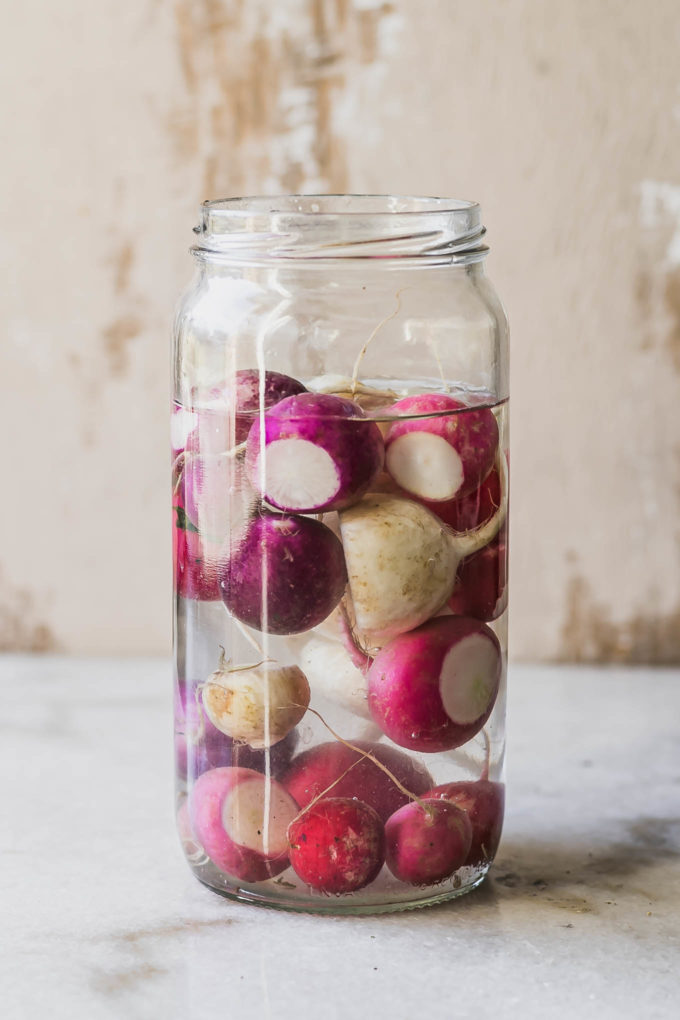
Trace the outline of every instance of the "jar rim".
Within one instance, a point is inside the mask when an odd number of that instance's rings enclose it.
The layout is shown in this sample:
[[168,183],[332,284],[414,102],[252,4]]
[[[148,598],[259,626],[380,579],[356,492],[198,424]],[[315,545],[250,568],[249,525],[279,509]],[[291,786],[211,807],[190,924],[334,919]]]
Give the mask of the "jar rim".
[[438,257],[446,259],[456,255],[456,261],[477,261],[489,250],[479,243],[485,232],[479,204],[473,201],[439,197],[374,194],[290,194],[247,196],[208,200],[201,204],[201,219],[194,231],[198,238],[194,252],[199,255],[244,258],[247,253],[258,258],[375,258]]

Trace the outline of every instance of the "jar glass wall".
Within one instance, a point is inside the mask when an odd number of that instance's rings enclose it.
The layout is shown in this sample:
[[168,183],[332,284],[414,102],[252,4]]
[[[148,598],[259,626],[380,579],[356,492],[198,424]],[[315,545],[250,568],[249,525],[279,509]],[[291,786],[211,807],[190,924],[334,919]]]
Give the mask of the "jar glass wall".
[[461,894],[481,882],[496,852],[502,824],[507,595],[507,323],[485,271],[480,207],[452,200],[377,196],[290,196],[205,203],[195,245],[196,276],[182,299],[176,320],[172,422],[176,759],[179,832],[189,863],[200,880],[223,895],[284,908],[337,913],[375,912],[424,905]]

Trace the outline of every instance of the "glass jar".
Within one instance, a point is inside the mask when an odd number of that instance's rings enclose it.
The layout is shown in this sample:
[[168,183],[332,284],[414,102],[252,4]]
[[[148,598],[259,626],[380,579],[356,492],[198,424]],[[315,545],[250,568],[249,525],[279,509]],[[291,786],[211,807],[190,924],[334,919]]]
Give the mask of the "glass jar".
[[284,908],[327,913],[375,913],[441,902],[480,884],[496,852],[502,823],[507,596],[507,322],[483,265],[487,251],[478,204],[444,199],[373,196],[291,196],[206,202],[196,229],[196,276],[180,303],[175,330],[172,429],[178,828],[188,861],[199,880],[226,897]]

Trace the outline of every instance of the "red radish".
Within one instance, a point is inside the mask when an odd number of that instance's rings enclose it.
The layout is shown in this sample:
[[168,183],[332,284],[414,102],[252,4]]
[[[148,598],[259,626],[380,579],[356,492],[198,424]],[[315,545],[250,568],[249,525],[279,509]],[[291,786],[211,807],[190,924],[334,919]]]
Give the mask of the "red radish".
[[386,862],[393,875],[401,881],[416,885],[428,885],[437,883],[449,877],[464,864],[469,853],[472,836],[472,826],[464,811],[445,800],[434,800],[425,804],[413,802],[401,808],[387,820],[385,828],[386,844]]
[[293,799],[276,780],[268,780],[258,772],[243,768],[218,768],[202,774],[195,783],[189,797],[191,825],[198,841],[217,868],[245,882],[258,882],[277,875],[289,866],[287,828],[298,813],[298,808]]
[[382,769],[367,757],[362,757],[361,752],[369,752],[411,793],[418,796],[430,788],[431,780],[428,772],[420,762],[387,745],[358,741],[354,743],[355,750],[339,742],[329,742],[317,745],[295,757],[280,780],[302,809],[330,786],[329,797],[357,798],[369,804],[384,821],[400,807],[409,802],[409,798]]
[[239,543],[221,567],[220,587],[224,603],[237,619],[256,629],[279,635],[295,634],[312,628],[323,621],[334,609],[342,597],[347,581],[342,544],[329,528],[315,520],[299,516],[267,513],[255,518],[246,530]]
[[490,862],[494,857],[500,840],[504,813],[505,789],[503,784],[481,779],[477,781],[459,781],[438,786],[424,795],[424,799],[440,799],[457,806],[465,812],[470,821],[472,829],[472,837],[469,852],[464,862],[466,866],[479,866]]
[[173,565],[175,590],[182,598],[214,601],[220,599],[219,580],[219,561],[206,555],[198,528],[189,518],[179,498],[176,496],[173,506]]
[[247,438],[246,464],[252,483],[270,505],[285,511],[307,513],[342,509],[357,501],[368,489],[383,467],[384,445],[378,426],[367,419],[359,406],[350,400],[327,394],[304,393],[284,399],[268,410],[264,416],[265,454],[262,458],[261,423],[256,419]]
[[223,656],[220,668],[211,674],[202,688],[202,702],[208,718],[216,728],[234,739],[256,749],[270,747],[283,739],[302,720],[310,699],[310,690],[306,676],[298,666],[280,666],[268,660],[251,667],[228,668]]
[[462,560],[458,568],[454,589],[448,605],[454,613],[473,617],[477,619],[489,622],[500,616],[507,606],[507,528],[505,524],[496,538],[490,543],[476,553]]
[[376,878],[382,867],[385,856],[385,837],[383,825],[378,815],[370,806],[358,800],[330,797],[321,800],[303,812],[291,823],[288,832],[290,862],[297,875],[307,884],[316,890],[330,894],[350,893],[366,886]]
[[387,469],[399,486],[407,492],[422,499],[441,501],[463,496],[477,488],[492,468],[498,444],[498,425],[490,408],[470,408],[449,395],[434,393],[409,396],[391,406],[390,413],[408,416],[407,420],[396,421],[390,426],[385,440]]
[[276,777],[287,768],[294,753],[298,742],[298,731],[294,730],[270,749],[255,750],[243,744],[236,743],[228,736],[216,729],[198,705],[192,693],[187,696],[186,690],[182,684],[177,693],[175,708],[175,756],[177,775],[180,781],[191,781],[210,769],[221,767],[235,766],[265,772],[268,764],[270,774]]
[[499,688],[502,664],[500,644],[494,634],[484,623],[467,617],[445,616],[433,619],[416,630],[394,639],[378,653],[368,673],[368,698],[371,715],[386,735],[396,743],[411,750],[433,752],[450,750],[467,742],[481,729],[491,713]]
[[505,499],[494,516],[477,530],[456,535],[449,531],[438,518],[418,502],[387,494],[369,494],[354,506],[340,513],[340,528],[346,559],[355,631],[362,646],[367,649],[379,648],[392,638],[419,626],[441,609],[452,594],[458,564],[462,558],[476,552],[495,537],[505,517]]

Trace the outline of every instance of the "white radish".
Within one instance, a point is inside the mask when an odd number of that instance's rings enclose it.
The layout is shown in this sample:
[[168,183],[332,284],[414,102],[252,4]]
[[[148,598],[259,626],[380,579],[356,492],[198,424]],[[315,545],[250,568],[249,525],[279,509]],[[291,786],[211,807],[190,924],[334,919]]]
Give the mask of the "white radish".
[[202,687],[202,703],[209,720],[216,728],[236,741],[246,744],[255,749],[268,748],[284,739],[303,717],[310,700],[310,690],[306,676],[298,666],[278,666],[266,661],[253,666],[229,669],[224,662],[208,679]]
[[421,504],[399,496],[384,494],[369,494],[354,506],[340,513],[340,527],[348,573],[354,629],[364,649],[380,648],[392,638],[422,624],[442,608],[452,593],[459,561],[482,548],[495,537],[505,518],[507,498],[507,480],[501,463],[502,498],[500,507],[491,519],[474,531],[454,534],[432,513]]
[[313,690],[334,703],[358,716],[371,720],[367,700],[367,689],[366,676],[352,661],[344,646],[339,642],[312,635],[302,645],[299,652],[299,662]]

